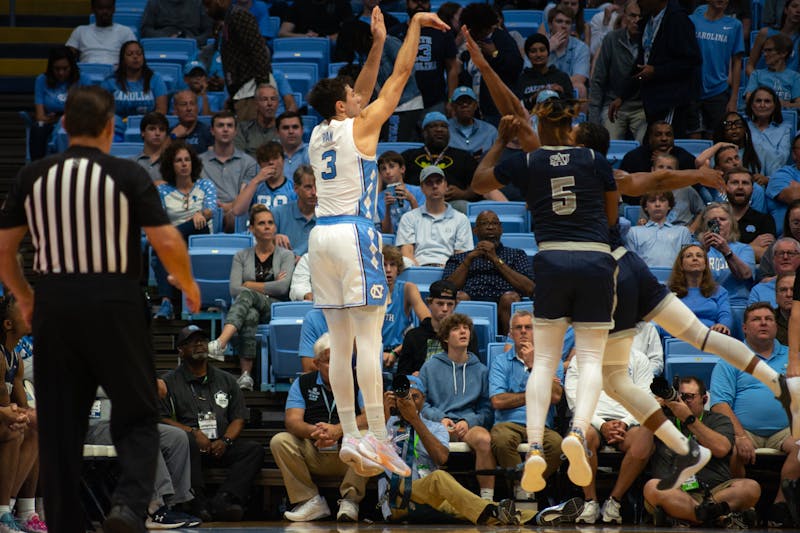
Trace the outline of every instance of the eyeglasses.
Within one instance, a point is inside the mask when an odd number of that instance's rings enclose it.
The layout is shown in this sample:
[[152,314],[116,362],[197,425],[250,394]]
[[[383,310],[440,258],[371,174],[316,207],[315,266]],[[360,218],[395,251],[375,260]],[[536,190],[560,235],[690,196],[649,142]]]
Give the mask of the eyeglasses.
[[774,256],[779,257],[787,257],[789,258],[794,257],[800,255],[800,253],[796,251],[774,251]]
[[699,393],[681,393],[680,396],[683,401],[687,402],[692,400],[696,397],[699,396]]
[[741,128],[744,126],[744,122],[740,119],[736,120],[729,121],[727,120],[722,122],[724,129],[732,129]]

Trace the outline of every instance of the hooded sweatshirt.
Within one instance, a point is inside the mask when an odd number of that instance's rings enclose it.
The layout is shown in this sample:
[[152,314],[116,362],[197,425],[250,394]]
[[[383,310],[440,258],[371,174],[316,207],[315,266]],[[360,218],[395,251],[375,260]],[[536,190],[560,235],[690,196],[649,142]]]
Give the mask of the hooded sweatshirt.
[[445,352],[441,352],[431,357],[421,368],[420,376],[425,388],[426,399],[422,412],[423,417],[438,421],[444,418],[449,418],[456,422],[464,419],[470,427],[476,426],[491,427],[492,410],[488,394],[488,369],[474,354],[469,353],[466,363],[456,363],[450,360]]

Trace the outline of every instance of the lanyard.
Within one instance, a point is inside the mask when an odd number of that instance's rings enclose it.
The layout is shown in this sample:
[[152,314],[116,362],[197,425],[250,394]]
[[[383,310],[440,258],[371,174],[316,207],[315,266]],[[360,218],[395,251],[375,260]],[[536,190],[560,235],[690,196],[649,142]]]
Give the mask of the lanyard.
[[[199,400],[203,402],[207,402],[207,399],[200,395],[198,395],[195,389],[194,383],[190,382],[189,385],[192,392],[193,402],[195,406],[195,410],[198,415],[201,411],[198,401]],[[206,384],[208,380],[208,376],[204,376],[202,384]]]
[[434,166],[438,166],[438,164],[441,160],[445,153],[449,147],[449,145],[444,148],[437,156],[435,160],[433,160],[433,157],[429,150],[427,146],[424,145],[423,147],[428,157],[432,161],[431,165]]
[[324,385],[321,388],[322,395],[325,405],[328,412],[328,423],[331,424],[333,410],[334,410],[336,406],[335,397],[332,403],[330,403],[326,393]]

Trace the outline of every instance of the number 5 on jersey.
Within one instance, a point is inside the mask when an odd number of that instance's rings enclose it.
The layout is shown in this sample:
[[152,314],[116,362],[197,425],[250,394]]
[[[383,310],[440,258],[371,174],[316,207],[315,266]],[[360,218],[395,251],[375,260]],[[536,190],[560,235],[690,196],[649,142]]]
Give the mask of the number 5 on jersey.
[[551,178],[551,182],[552,208],[555,214],[564,216],[572,214],[576,209],[576,194],[567,188],[575,185],[575,181],[574,176],[564,176],[566,177]]
[[330,180],[335,178],[337,174],[336,167],[336,156],[337,154],[335,150],[328,150],[322,154],[322,159],[326,164],[325,170],[322,172],[321,177],[324,180]]

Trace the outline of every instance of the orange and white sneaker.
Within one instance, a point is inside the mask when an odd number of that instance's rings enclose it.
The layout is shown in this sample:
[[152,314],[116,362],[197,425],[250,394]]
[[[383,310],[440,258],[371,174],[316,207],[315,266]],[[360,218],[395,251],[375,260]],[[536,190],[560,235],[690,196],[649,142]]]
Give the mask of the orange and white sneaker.
[[567,436],[562,441],[561,447],[562,451],[569,461],[568,476],[571,481],[575,484],[582,487],[588,486],[591,482],[594,474],[588,461],[588,456],[590,452],[586,449],[586,441],[582,430],[574,426]]
[[384,473],[383,466],[369,459],[359,452],[359,443],[360,439],[347,435],[342,438],[342,444],[339,453],[340,460],[352,468],[359,476],[366,477],[372,477]]
[[402,459],[398,454],[395,446],[392,440],[388,439],[384,440],[378,439],[373,433],[369,432],[361,438],[358,447],[359,452],[365,457],[374,463],[378,463],[387,469],[403,477],[409,477],[411,474],[411,469]]

